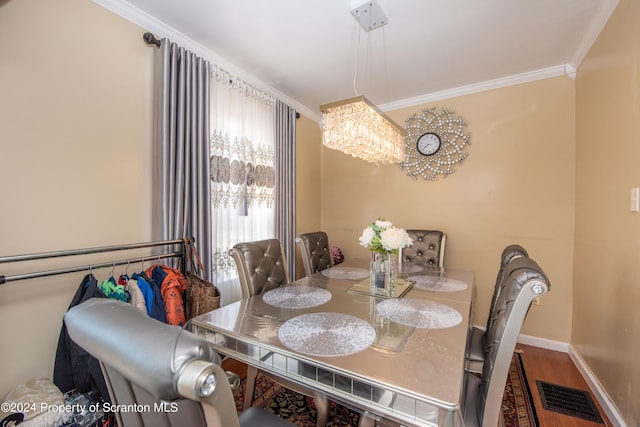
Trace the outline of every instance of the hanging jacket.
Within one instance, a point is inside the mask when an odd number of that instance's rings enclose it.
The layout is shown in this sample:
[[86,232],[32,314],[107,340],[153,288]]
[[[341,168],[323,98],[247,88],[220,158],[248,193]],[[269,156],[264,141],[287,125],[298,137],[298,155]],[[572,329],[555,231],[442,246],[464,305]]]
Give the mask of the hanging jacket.
[[139,286],[145,297],[149,316],[158,320],[166,324],[166,311],[164,302],[162,296],[160,287],[154,279],[147,276],[145,272],[133,274],[132,277],[137,280]]
[[154,265],[146,270],[147,276],[152,277],[160,286],[162,295],[165,305],[167,323],[173,325],[184,326],[186,322],[185,307],[184,309],[183,295],[186,290],[186,279],[180,271],[171,267],[164,265]]
[[114,277],[110,277],[110,278],[100,283],[99,287],[108,298],[114,299],[122,301],[127,302],[128,298],[124,286],[116,283]]
[[153,303],[154,299],[153,295],[153,291],[150,284],[149,284],[144,276],[136,273],[132,277],[133,280],[135,280],[144,298],[148,315],[151,316],[153,308]]
[[148,315],[146,303],[144,296],[137,283],[137,280],[133,279],[129,279],[127,282],[127,290],[129,297],[129,303],[144,313]]
[[[76,388],[81,392],[93,391],[98,393],[104,401],[110,402],[108,391],[98,360],[91,356],[86,351],[71,340],[67,332],[66,326],[63,321],[56,352],[53,377],[54,384],[64,393]],[[88,274],[83,279],[70,304],[69,309],[92,298],[106,298],[105,294],[99,289],[97,280],[92,274]]]

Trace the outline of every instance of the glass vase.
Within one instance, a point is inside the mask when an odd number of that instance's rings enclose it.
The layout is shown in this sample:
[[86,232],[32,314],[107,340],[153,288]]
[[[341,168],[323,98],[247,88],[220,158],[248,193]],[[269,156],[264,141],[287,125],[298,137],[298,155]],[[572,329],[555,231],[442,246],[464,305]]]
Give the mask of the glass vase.
[[397,274],[398,255],[390,253],[383,253],[371,252],[370,275],[370,285],[372,294],[387,296],[392,296],[395,289],[395,282]]

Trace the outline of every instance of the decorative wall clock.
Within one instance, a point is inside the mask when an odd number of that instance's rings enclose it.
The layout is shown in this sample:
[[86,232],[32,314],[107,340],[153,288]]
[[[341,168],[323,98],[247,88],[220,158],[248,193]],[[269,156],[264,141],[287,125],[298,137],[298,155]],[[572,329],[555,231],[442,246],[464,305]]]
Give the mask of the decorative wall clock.
[[439,175],[446,177],[455,172],[454,166],[461,165],[468,154],[465,150],[470,143],[470,134],[463,134],[463,127],[466,126],[462,118],[454,116],[453,112],[444,109],[437,111],[435,107],[415,114],[406,120],[405,160],[399,164],[400,168],[406,171],[408,176],[416,180],[418,176],[422,176],[425,180],[437,181]]

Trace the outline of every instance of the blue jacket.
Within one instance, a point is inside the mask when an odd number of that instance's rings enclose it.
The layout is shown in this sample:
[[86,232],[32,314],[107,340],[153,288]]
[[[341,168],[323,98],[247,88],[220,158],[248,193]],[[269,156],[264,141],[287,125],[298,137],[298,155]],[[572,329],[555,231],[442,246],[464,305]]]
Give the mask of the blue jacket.
[[131,277],[137,281],[138,285],[143,293],[147,307],[147,312],[149,316],[165,323],[166,323],[166,310],[160,286],[153,278],[149,278],[144,272],[140,273],[136,273]]

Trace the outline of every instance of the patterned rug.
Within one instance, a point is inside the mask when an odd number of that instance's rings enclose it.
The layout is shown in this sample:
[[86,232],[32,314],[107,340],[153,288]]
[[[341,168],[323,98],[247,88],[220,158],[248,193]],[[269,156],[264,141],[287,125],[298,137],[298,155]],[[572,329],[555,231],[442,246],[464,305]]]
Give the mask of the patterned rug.
[[[308,397],[286,389],[258,372],[255,388],[253,406],[261,406],[300,427],[315,427],[316,409],[312,397]],[[519,353],[514,353],[507,382],[505,388],[502,407],[505,427],[538,427],[538,420]],[[354,427],[358,425],[359,417],[358,413],[331,401],[329,419],[326,427]],[[235,392],[235,404],[239,414],[242,410],[245,394],[245,380]]]
[[513,356],[507,381],[504,392],[502,406],[504,422],[504,427],[538,427],[538,420],[534,405],[532,395],[527,380],[520,354],[516,352]]

